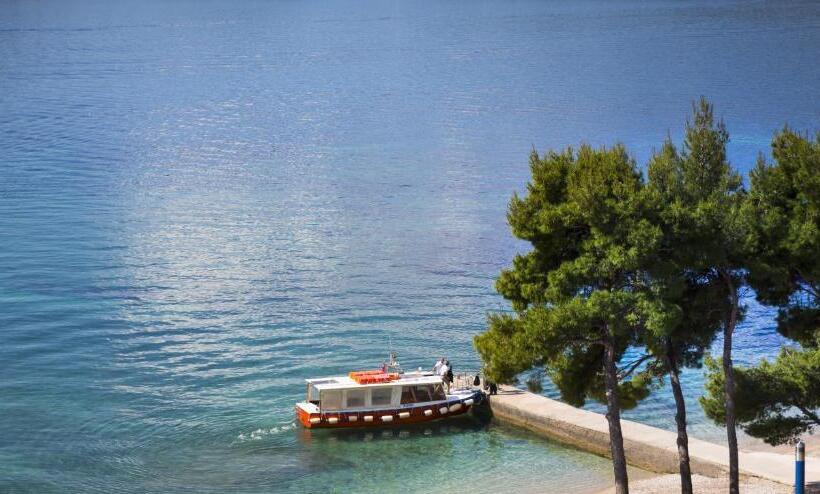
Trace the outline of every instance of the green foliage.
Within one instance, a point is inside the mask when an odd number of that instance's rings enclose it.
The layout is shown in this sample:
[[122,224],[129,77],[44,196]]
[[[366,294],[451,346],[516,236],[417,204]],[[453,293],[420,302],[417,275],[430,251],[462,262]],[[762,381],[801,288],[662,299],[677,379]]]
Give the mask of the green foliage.
[[814,301],[814,306],[796,305],[788,305],[780,309],[777,317],[778,331],[784,336],[796,341],[804,347],[817,347],[820,328],[820,309]]
[[727,313],[730,309],[725,283],[720,271],[740,275],[743,225],[734,219],[744,199],[740,177],[727,162],[725,147],[729,137],[723,122],[715,122],[712,106],[703,98],[693,108],[693,119],[687,123],[682,153],[668,138],[648,163],[647,197],[655,207],[655,221],[661,226],[663,238],[656,261],[651,267],[652,295],[664,304],[666,316],[669,320],[665,332],[652,331],[650,326],[644,334],[644,343],[658,359],[672,355],[676,367],[699,366],[705,352],[711,345],[717,332],[721,330]]
[[[647,325],[663,325],[667,320],[660,314],[662,307],[644,292],[646,269],[662,239],[660,229],[649,220],[652,212],[644,193],[642,177],[621,145],[608,149],[595,149],[584,145],[577,151],[551,152],[541,157],[533,152],[530,157],[531,179],[524,197],[515,195],[510,202],[508,220],[514,235],[531,243],[534,249],[514,258],[512,269],[503,270],[496,284],[497,290],[513,304],[516,314],[489,315],[487,332],[476,337],[475,344],[485,364],[485,371],[491,379],[503,382],[532,367],[543,366],[567,402],[579,406],[589,398],[604,400],[602,373],[605,342],[611,342],[618,358],[637,341],[639,329]],[[631,405],[647,395],[651,380],[637,377],[620,385],[625,405]]]
[[656,313],[666,318],[664,324],[648,324],[641,336],[641,342],[657,360],[663,362],[670,352],[676,368],[689,367],[700,367],[705,353],[711,346],[717,334],[722,328],[724,315],[728,305],[725,295],[725,288],[713,277],[695,277],[683,270],[658,276],[654,280],[651,296],[657,297],[658,303],[662,305],[664,311]]
[[729,136],[722,121],[715,122],[712,106],[702,97],[698,104],[693,105],[693,121],[686,124],[683,150],[679,155],[673,143],[667,141],[659,153],[654,156],[649,165],[649,188],[662,205],[661,218],[677,265],[694,274],[717,268],[733,269],[742,266],[743,256],[744,225],[736,219],[744,198],[741,176],[727,162],[725,149]]
[[474,340],[484,363],[484,374],[491,381],[504,383],[513,382],[517,374],[543,363],[536,358],[537,350],[537,343],[528,339],[526,327],[519,318],[506,314],[489,314],[488,319],[488,328],[487,332],[477,335]]
[[[813,141],[786,128],[773,138],[772,153],[776,163],[770,166],[761,157],[750,175],[751,189],[740,216],[745,225],[745,247],[748,253],[749,280],[761,302],[779,306],[778,331],[801,344],[803,349],[785,348],[774,362],[763,362],[754,368],[735,368],[735,389],[739,423],[746,432],[774,444],[788,442],[820,425],[817,411],[820,406],[820,306],[818,302],[820,267],[820,136]],[[724,397],[720,391],[724,378],[722,371],[713,365],[708,375],[707,394],[701,401],[709,417],[721,424],[724,417],[721,413]]]
[[[802,434],[813,431],[820,423],[817,411],[820,407],[820,350],[816,348],[804,350],[785,348],[773,363],[764,361],[758,366],[749,368],[735,367],[735,396],[738,419],[744,431],[773,445],[791,442]],[[707,394],[701,398],[701,404],[709,417],[721,426],[725,419],[724,387],[724,376],[718,361],[707,360]]]
[[707,371],[705,387],[706,393],[700,397],[699,401],[707,417],[713,420],[715,424],[720,426],[725,425],[725,379],[720,361],[708,356],[705,361]]
[[762,302],[782,307],[777,323],[781,333],[804,344],[813,344],[820,319],[817,300],[820,291],[820,176],[820,135],[813,141],[786,128],[773,138],[772,152],[776,165],[768,165],[761,156],[756,167],[750,174],[751,192],[744,209],[744,218],[748,224],[748,249],[754,253],[750,265],[750,282]]
[[[506,383],[528,369],[543,366],[566,402],[580,407],[587,399],[605,400],[604,371],[608,348],[614,349],[614,359],[620,362],[629,348],[644,348],[647,353],[619,373],[618,394],[622,407],[631,407],[647,396],[668,367],[698,366],[720,329],[728,336],[744,314],[738,300],[740,289],[750,284],[762,302],[779,306],[778,327],[781,333],[800,343],[804,350],[786,349],[775,362],[736,371],[736,383],[727,387],[722,369],[710,360],[706,395],[701,402],[708,416],[720,424],[726,420],[725,393],[736,393],[737,416],[745,431],[778,443],[811,429],[816,420],[820,346],[819,267],[820,235],[820,135],[814,141],[785,129],[773,140],[774,166],[761,159],[750,175],[751,189],[747,195],[740,176],[727,161],[726,147],[729,137],[723,122],[715,120],[712,106],[703,98],[694,107],[680,150],[668,139],[648,163],[646,183],[622,146],[598,149],[588,147],[530,155],[531,179],[523,196],[514,195],[508,208],[508,221],[514,235],[532,244],[530,252],[516,256],[496,281],[496,290],[511,302],[514,313],[489,315],[487,331],[474,339],[489,378]],[[724,348],[724,356],[731,358],[731,347]]]

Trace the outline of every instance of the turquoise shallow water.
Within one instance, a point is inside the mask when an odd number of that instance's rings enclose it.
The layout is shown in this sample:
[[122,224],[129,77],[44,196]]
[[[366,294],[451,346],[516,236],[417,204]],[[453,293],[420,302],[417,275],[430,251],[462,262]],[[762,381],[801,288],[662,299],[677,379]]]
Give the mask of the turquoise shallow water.
[[[580,2],[213,2],[44,2],[4,2],[0,14],[0,492],[392,492],[541,490],[554,493],[596,488],[610,479],[608,461],[500,427],[466,423],[381,435],[307,433],[293,426],[292,405],[303,394],[302,380],[380,362],[391,341],[406,366],[431,365],[433,357],[446,353],[459,371],[479,366],[470,338],[483,328],[485,313],[507,307],[492,291],[493,278],[523,246],[511,239],[503,215],[511,192],[524,188],[528,149],[622,140],[643,161],[668,132],[677,137],[691,99],[703,93],[713,98],[732,131],[731,157],[744,171],[784,121],[802,130],[819,126],[820,7],[815,3]],[[737,341],[741,360],[771,355],[780,344],[767,311],[753,307]],[[671,398],[665,391],[627,416],[665,427],[671,426]],[[721,432],[705,424],[692,400],[693,429],[707,435]],[[690,399],[700,394],[700,373],[689,372],[685,383]]]

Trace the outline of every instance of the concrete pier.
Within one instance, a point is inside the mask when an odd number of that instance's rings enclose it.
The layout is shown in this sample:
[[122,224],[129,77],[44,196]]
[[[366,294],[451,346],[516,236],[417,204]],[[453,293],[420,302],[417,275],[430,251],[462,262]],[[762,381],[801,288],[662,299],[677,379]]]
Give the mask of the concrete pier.
[[[498,395],[490,397],[490,404],[494,417],[500,421],[528,429],[548,438],[585,450],[606,456],[610,455],[608,425],[605,417],[601,414],[579,409],[546,397],[507,386],[500,386]],[[629,464],[647,470],[660,473],[678,473],[677,435],[673,432],[626,420],[621,420],[626,457]],[[793,485],[795,468],[794,456],[776,453],[740,451],[739,456],[740,472],[742,476],[757,477],[789,485]],[[728,447],[689,437],[690,461],[692,472],[711,477],[725,476],[728,472]],[[807,458],[805,475],[807,486],[820,486],[820,459]]]

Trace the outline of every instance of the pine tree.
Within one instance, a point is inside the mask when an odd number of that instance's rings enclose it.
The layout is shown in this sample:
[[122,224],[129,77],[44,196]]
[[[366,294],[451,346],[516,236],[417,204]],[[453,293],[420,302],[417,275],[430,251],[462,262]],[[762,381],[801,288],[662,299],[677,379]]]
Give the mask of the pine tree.
[[686,125],[681,155],[668,141],[650,165],[650,190],[656,191],[661,201],[661,223],[663,227],[668,261],[672,268],[672,279],[680,277],[671,287],[682,283],[691,298],[680,298],[672,289],[660,295],[669,302],[680,307],[690,321],[681,321],[667,341],[671,350],[668,365],[676,399],[679,450],[681,454],[682,486],[687,489],[687,469],[682,456],[688,451],[685,427],[685,411],[682,396],[675,383],[677,372],[675,360],[686,355],[675,347],[691,350],[690,362],[697,363],[714,329],[719,325],[723,334],[723,366],[726,371],[724,413],[730,457],[730,492],[737,493],[739,489],[739,474],[737,440],[735,423],[734,380],[732,362],[732,339],[735,329],[743,314],[740,299],[741,290],[745,285],[744,225],[738,217],[745,196],[740,175],[729,164],[726,155],[726,144],[729,138],[724,123],[715,121],[711,104],[703,98],[693,106],[693,117]]
[[512,305],[515,314],[494,314],[489,317],[488,330],[475,338],[475,344],[485,364],[485,371],[490,379],[505,382],[527,369],[543,365],[565,401],[579,407],[590,397],[606,403],[611,451],[617,494],[628,493],[628,480],[620,419],[621,409],[635,404],[649,393],[652,375],[635,371],[646,358],[642,357],[618,368],[627,349],[638,342],[644,328],[662,334],[668,321],[663,306],[647,293],[647,270],[661,241],[661,230],[646,218],[649,214],[641,175],[621,145],[609,149],[594,149],[583,145],[578,151],[550,152],[541,158],[534,152],[529,156],[532,176],[525,197],[513,196],[509,206],[508,221],[515,236],[532,243],[532,251],[515,257],[512,268],[501,272],[495,287]]
[[662,302],[668,314],[669,324],[662,326],[663,332],[644,331],[642,341],[661,368],[669,377],[676,408],[675,418],[682,494],[689,494],[693,492],[689,459],[686,406],[679,373],[683,367],[700,367],[705,353],[722,327],[722,315],[727,309],[722,287],[713,276],[703,276],[701,270],[692,270],[697,258],[692,256],[691,221],[687,219],[684,173],[686,165],[671,140],[667,140],[649,162],[647,191],[656,210],[654,215],[663,232],[663,241],[651,273],[653,295]]
[[[771,147],[775,165],[768,165],[762,157],[750,175],[751,188],[743,209],[749,254],[749,280],[760,302],[779,307],[778,331],[801,345],[801,348],[784,348],[774,362],[764,362],[753,368],[734,368],[739,423],[746,432],[774,444],[789,442],[820,425],[820,300],[820,146],[820,135],[813,141],[786,128],[774,137]],[[714,391],[726,383],[725,371],[712,365],[707,384],[708,394],[703,403],[708,416],[719,422],[723,420],[724,397]]]
[[[730,492],[739,492],[732,356],[732,335],[743,314],[739,293],[746,284],[747,225],[738,218],[745,196],[740,177],[727,162],[725,147],[729,137],[722,122],[715,122],[711,105],[703,98],[693,106],[693,120],[687,124],[681,153],[668,141],[649,163],[649,181],[646,185],[622,146],[597,151],[583,145],[579,151],[551,152],[542,157],[533,152],[530,161],[532,177],[524,197],[513,196],[507,216],[514,235],[533,244],[530,252],[514,257],[512,269],[503,270],[495,286],[511,303],[514,313],[490,315],[486,332],[474,339],[489,378],[503,382],[528,369],[543,366],[565,401],[579,407],[590,397],[606,403],[617,492],[627,492],[628,486],[619,412],[646,397],[662,374],[669,374],[675,401],[682,491],[691,492],[685,405],[679,377],[681,367],[701,365],[703,354],[721,329],[723,334],[723,415],[730,451]],[[623,362],[628,349],[634,359]]]

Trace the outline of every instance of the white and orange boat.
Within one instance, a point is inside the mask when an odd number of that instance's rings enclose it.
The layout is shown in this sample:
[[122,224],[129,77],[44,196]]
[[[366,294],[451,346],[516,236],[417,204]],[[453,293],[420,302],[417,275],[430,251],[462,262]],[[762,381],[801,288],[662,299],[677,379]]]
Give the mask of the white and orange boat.
[[433,421],[464,414],[484,399],[481,390],[468,387],[451,390],[448,394],[441,377],[429,372],[416,371],[404,373],[395,361],[395,356],[391,354],[391,364],[382,370],[353,371],[346,376],[311,379],[307,380],[306,400],[296,404],[296,412],[299,422],[307,428],[378,427],[401,425]]

